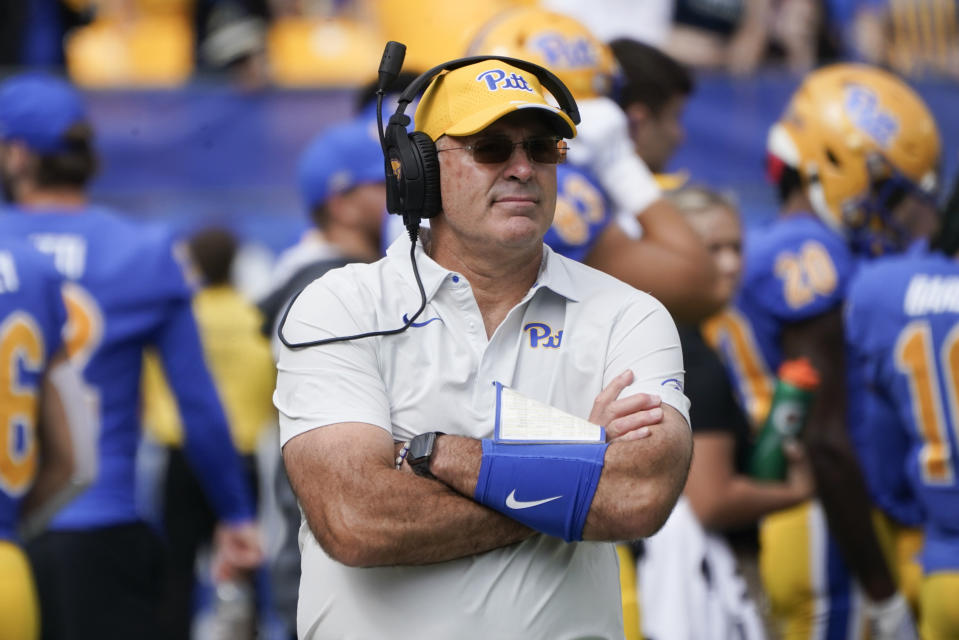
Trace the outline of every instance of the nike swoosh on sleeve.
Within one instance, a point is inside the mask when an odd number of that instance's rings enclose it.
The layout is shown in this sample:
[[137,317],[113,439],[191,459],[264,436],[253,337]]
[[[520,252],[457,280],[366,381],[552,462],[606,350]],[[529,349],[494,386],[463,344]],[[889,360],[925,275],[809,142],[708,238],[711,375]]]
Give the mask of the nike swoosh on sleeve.
[[539,500],[531,501],[520,501],[515,498],[515,488],[508,496],[506,500],[506,505],[508,508],[516,510],[529,508],[537,506],[562,498],[563,496],[559,495]]

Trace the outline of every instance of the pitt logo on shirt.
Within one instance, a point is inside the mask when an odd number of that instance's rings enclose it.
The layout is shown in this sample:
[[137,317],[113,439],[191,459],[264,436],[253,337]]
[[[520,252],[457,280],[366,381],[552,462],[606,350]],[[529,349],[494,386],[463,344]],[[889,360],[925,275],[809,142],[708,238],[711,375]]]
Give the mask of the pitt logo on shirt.
[[535,93],[524,77],[514,72],[508,74],[504,71],[500,69],[491,69],[480,74],[476,80],[485,82],[489,91],[496,91],[500,89],[515,89]]
[[545,348],[551,348],[555,349],[560,347],[563,335],[562,329],[553,334],[552,329],[544,323],[533,322],[526,324],[523,328],[524,332],[528,332],[530,339],[530,348],[536,348],[542,345]]

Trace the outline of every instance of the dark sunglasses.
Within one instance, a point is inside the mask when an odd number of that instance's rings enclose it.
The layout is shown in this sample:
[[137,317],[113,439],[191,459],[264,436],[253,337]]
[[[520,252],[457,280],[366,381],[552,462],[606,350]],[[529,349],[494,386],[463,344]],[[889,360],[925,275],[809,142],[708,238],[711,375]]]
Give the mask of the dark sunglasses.
[[562,138],[554,136],[542,136],[529,138],[515,142],[506,137],[493,137],[483,138],[470,145],[437,150],[438,152],[454,150],[467,150],[471,152],[475,161],[484,164],[497,164],[505,162],[512,156],[514,147],[522,145],[531,161],[544,164],[556,164],[565,162],[568,146]]

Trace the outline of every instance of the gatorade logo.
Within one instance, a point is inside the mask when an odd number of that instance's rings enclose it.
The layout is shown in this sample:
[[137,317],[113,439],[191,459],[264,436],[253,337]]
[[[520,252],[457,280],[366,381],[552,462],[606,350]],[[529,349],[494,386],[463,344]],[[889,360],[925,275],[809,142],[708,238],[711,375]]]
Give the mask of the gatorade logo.
[[780,434],[785,437],[796,437],[801,429],[804,412],[804,408],[801,403],[793,401],[785,401],[775,405],[772,410],[772,414],[770,420]]
[[500,89],[510,89],[526,91],[531,93],[535,92],[524,77],[514,72],[508,73],[501,69],[491,69],[480,74],[475,80],[485,83],[489,91],[497,91]]

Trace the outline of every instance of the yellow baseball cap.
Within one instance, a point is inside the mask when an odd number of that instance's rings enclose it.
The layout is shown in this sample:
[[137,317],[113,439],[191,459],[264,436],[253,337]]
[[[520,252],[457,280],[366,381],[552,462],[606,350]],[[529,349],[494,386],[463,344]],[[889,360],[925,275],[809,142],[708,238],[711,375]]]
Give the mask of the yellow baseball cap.
[[466,136],[479,132],[506,114],[523,109],[536,109],[541,111],[559,135],[565,138],[573,138],[576,134],[575,125],[566,113],[546,100],[546,93],[535,75],[496,59],[492,59],[443,72],[432,81],[420,100],[415,113],[416,130],[424,132],[434,141],[443,135]]

